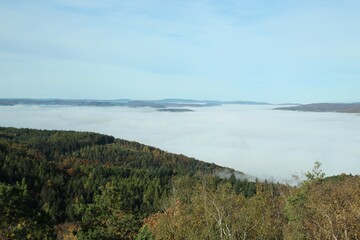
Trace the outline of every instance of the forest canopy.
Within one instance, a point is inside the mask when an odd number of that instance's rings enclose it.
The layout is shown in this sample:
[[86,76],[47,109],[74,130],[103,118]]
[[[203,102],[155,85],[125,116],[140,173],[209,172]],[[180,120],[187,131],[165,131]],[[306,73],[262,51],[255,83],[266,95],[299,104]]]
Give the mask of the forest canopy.
[[298,186],[269,182],[252,181],[237,179],[234,174],[227,178],[219,178],[215,173],[224,168],[181,155],[171,154],[156,148],[100,134],[87,132],[35,130],[30,129],[0,128],[0,239],[117,239],[360,239],[360,176],[342,175],[324,178],[320,163],[316,163],[313,170],[308,172],[305,179]]

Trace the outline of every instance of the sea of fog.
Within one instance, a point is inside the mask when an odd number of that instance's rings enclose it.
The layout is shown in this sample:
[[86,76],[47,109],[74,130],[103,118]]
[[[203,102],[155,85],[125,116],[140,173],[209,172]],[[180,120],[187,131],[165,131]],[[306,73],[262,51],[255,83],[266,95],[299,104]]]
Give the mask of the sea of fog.
[[0,106],[0,126],[23,127],[41,129],[54,129],[92,131],[112,135],[119,138],[136,141],[163,149],[170,152],[184,154],[205,161],[232,168],[259,178],[273,178],[277,180],[289,179],[292,174],[300,175],[304,172],[311,170],[314,162],[318,160],[323,164],[322,169],[329,175],[344,173],[360,174],[360,116],[355,114],[298,112],[273,110],[274,106],[232,105],[209,107],[193,108],[194,112],[160,112],[152,108],[104,107],[33,106],[19,106]]

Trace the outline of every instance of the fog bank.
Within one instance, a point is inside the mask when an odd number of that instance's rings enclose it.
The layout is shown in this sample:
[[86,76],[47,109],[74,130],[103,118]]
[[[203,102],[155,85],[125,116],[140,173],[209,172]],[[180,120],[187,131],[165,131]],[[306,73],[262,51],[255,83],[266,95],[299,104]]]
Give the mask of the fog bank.
[[271,177],[278,179],[289,178],[291,174],[298,173],[312,169],[314,161],[319,160],[323,165],[323,170],[329,175],[344,173],[360,174],[360,116],[355,114],[323,113],[280,111],[271,110],[275,106],[228,105],[215,107],[193,108],[194,112],[160,112],[150,108],[100,107],[26,106],[0,107],[0,126],[23,127],[42,129],[54,129],[92,131],[112,135],[116,137],[139,142],[157,147],[170,152],[181,153],[205,161],[232,168],[260,178]]

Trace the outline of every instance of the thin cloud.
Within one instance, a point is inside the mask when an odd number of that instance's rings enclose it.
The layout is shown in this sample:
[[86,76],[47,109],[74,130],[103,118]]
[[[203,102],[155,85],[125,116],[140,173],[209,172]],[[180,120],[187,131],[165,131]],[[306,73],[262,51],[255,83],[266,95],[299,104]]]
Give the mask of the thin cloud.
[[[116,98],[120,97],[154,99],[166,97],[183,97],[210,99],[253,99],[271,102],[302,102],[308,98],[312,101],[357,101],[359,85],[359,70],[358,66],[360,37],[358,27],[360,20],[357,10],[360,3],[355,1],[279,1],[269,3],[265,1],[162,1],[158,0],[148,1],[52,0],[47,2],[9,1],[0,2],[0,78],[3,84],[0,93],[3,97],[52,97],[59,95],[63,98]],[[105,81],[120,92],[108,90],[106,85],[100,86],[101,96],[96,81]],[[58,91],[59,87],[67,90],[70,82],[75,90]],[[18,85],[27,85],[27,95]],[[191,86],[179,91],[181,85]],[[143,88],[134,90],[134,84]],[[137,95],[139,89],[143,94]]]

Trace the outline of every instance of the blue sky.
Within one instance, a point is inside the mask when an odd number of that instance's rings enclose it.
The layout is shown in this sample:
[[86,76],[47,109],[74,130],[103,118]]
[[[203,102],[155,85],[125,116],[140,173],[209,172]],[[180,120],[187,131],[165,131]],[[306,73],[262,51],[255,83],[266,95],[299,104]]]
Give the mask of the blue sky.
[[221,1],[203,0],[126,0],[48,0],[44,1],[0,0],[0,97],[71,98],[117,99],[122,98],[142,99],[185,98],[223,100],[250,100],[276,103],[287,102],[360,102],[360,0],[327,1],[287,0],[225,0]]

